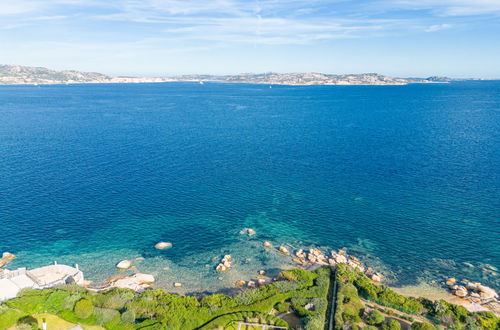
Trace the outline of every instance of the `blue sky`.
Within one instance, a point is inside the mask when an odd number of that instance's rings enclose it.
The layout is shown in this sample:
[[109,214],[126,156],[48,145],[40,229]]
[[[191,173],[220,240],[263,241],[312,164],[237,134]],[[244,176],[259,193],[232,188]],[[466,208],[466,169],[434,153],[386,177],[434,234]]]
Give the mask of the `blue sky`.
[[299,72],[352,73],[375,72],[396,76],[415,76],[446,75],[454,77],[481,77],[500,78],[500,0],[311,0],[307,1],[289,0],[105,0],[0,0],[0,63],[42,66],[58,69],[72,69],[101,72],[114,75],[134,75],[155,76],[190,73],[204,73],[227,74],[245,72]]

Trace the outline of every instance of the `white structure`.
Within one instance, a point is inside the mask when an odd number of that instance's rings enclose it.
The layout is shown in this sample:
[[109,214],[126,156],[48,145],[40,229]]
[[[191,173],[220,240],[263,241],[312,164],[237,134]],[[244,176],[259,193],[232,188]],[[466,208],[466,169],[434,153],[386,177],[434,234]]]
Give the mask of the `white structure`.
[[83,273],[78,268],[76,264],[76,268],[65,265],[54,264],[49,266],[28,270],[25,268],[20,268],[14,271],[4,270],[0,274],[0,301],[11,299],[16,297],[21,290],[26,288],[35,289],[45,289],[54,287],[58,285],[66,284],[74,282],[79,285],[83,285],[84,281]]

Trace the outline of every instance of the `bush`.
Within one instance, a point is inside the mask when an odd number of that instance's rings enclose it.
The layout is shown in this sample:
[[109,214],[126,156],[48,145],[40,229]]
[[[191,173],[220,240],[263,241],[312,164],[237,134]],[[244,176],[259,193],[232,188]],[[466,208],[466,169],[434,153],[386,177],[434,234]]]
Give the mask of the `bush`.
[[379,329],[375,326],[369,325],[366,326],[361,329],[366,330],[377,330]]
[[480,327],[484,329],[500,329],[500,318],[496,317],[493,313],[489,312],[480,312],[476,313],[477,322]]
[[86,319],[92,315],[94,311],[94,307],[91,301],[87,299],[82,299],[78,301],[77,301],[75,305],[74,310],[76,316],[81,319]]
[[134,323],[136,318],[135,313],[135,312],[131,310],[126,310],[128,311],[123,312],[121,316],[121,318],[122,322],[127,323]]
[[119,316],[119,312],[113,309],[110,309],[95,307],[93,313],[96,317],[99,324],[104,324],[105,322],[109,322],[113,320],[113,318],[118,314]]
[[57,290],[50,294],[45,302],[45,311],[47,311],[56,314],[63,309],[63,304],[65,300],[69,295],[69,293],[65,291],[59,290]]
[[283,271],[280,273],[280,277],[282,277],[288,280],[293,281],[303,281],[311,284],[307,286],[313,285],[312,284],[313,280],[318,276],[314,273],[303,269],[292,269],[290,270]]
[[289,311],[290,307],[290,303],[282,302],[275,306],[275,309],[280,313],[285,313]]
[[80,294],[76,293],[77,294],[71,294],[65,298],[62,302],[62,309],[69,310],[73,310],[75,305],[77,301],[78,301],[83,298],[82,297]]
[[20,318],[17,323],[18,326],[15,328],[19,328],[20,326],[24,326],[24,328],[28,329],[32,329],[37,330],[38,328],[38,323],[36,319],[34,317],[30,316],[25,316],[21,318]]
[[397,321],[393,319],[390,319],[383,323],[381,327],[382,330],[400,330],[401,328],[401,324]]
[[23,312],[14,309],[8,308],[8,307],[4,305],[0,305],[0,329],[6,329],[14,325],[18,320],[20,318],[25,314]]
[[30,315],[38,313],[44,310],[45,301],[52,292],[51,290],[24,290],[21,292],[21,296],[15,299],[5,302],[5,306],[6,305],[12,308],[17,309],[26,313]]
[[273,284],[275,288],[276,288],[278,292],[283,293],[288,292],[302,288],[302,283],[297,281],[278,281]]
[[384,315],[379,311],[377,310],[372,310],[372,311],[368,313],[368,314],[365,318],[365,322],[370,325],[377,325],[382,323],[385,319]]
[[343,320],[346,322],[353,323],[357,323],[361,321],[361,318],[359,314],[360,312],[361,311],[354,306],[350,304],[348,305],[344,305],[343,308]]
[[431,324],[426,322],[425,323],[417,322],[416,322],[411,325],[410,329],[415,330],[436,330],[435,326]]

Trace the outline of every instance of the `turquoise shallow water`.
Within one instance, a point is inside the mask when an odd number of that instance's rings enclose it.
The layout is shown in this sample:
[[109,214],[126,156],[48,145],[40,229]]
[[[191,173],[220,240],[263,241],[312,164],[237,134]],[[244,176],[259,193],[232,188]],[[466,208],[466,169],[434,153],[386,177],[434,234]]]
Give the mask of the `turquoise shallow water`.
[[[132,259],[139,270],[157,275],[159,286],[171,289],[174,281],[184,282],[184,291],[215,290],[255,276],[259,268],[276,272],[281,267],[289,267],[289,259],[261,248],[264,240],[301,247],[314,245],[336,249],[344,247],[384,272],[395,286],[440,279],[447,276],[477,280],[500,288],[499,274],[483,269],[482,263],[500,268],[500,172],[500,82],[462,82],[458,83],[398,86],[274,86],[182,83],[126,85],[0,86],[0,251],[9,251],[19,256],[9,267],[44,265],[56,260],[60,263],[79,263],[88,278],[97,282],[118,273],[114,266],[120,259]],[[213,271],[218,261],[226,252],[234,255],[234,269],[222,275]],[[152,246],[159,241],[172,241],[174,248],[160,252]],[[258,233],[252,237],[238,234],[243,227],[253,227]]]

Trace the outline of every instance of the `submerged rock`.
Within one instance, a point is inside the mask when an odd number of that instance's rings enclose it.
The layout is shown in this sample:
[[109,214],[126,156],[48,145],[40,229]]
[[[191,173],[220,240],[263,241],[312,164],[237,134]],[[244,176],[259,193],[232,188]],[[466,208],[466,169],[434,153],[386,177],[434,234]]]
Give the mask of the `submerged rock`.
[[264,243],[265,248],[266,247],[272,247],[272,244],[270,242],[266,241]]
[[301,259],[306,259],[307,255],[306,254],[303,250],[304,249],[300,249],[296,252],[296,256]]
[[168,248],[171,248],[172,247],[172,243],[168,242],[160,242],[155,245],[156,250],[157,249],[161,249],[160,250]]
[[225,271],[231,268],[231,264],[232,260],[231,255],[225,255],[221,260],[221,261],[217,267],[216,268],[217,271]]
[[240,235],[241,233],[242,235],[246,234],[250,236],[255,235],[256,233],[256,231],[254,229],[250,228],[244,228],[240,231]]
[[457,281],[455,278],[449,278],[448,280],[447,278],[446,285],[450,286],[455,284]]
[[127,260],[123,260],[119,262],[116,266],[117,268],[122,269],[129,269],[132,265],[131,261]]
[[220,264],[216,267],[216,271],[219,271],[223,272],[227,270],[227,267],[225,265],[221,263],[222,264]]
[[286,247],[282,246],[279,247],[279,252],[283,254],[288,255],[289,253],[288,249]]

